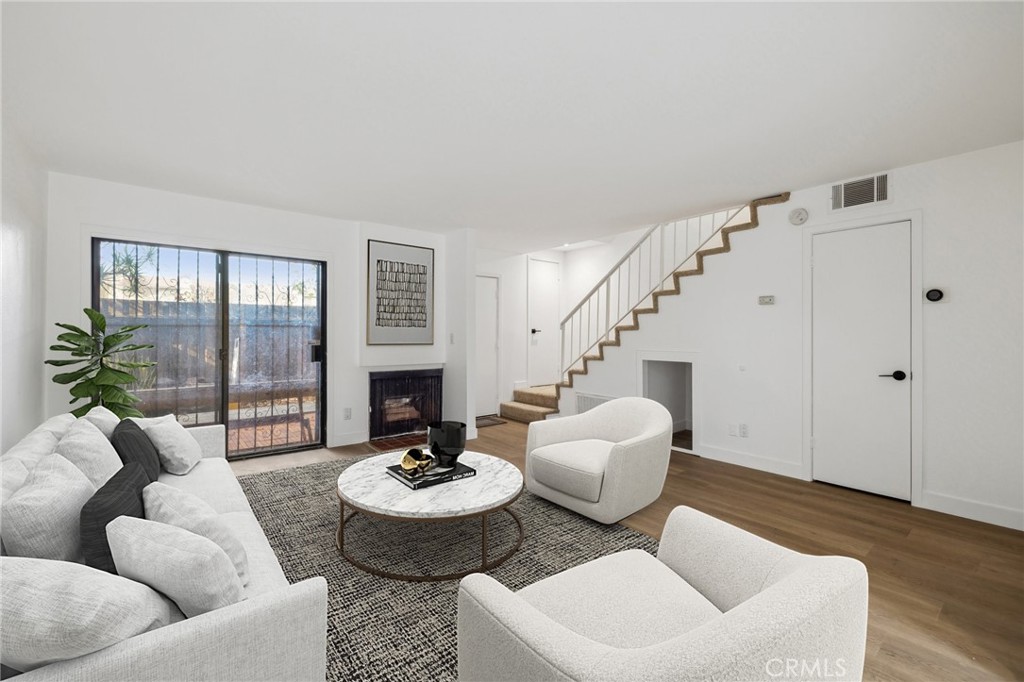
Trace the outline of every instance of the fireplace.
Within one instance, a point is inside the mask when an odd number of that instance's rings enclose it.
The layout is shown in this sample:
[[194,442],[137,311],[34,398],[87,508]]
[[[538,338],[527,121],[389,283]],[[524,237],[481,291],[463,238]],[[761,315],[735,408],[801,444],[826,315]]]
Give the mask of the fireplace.
[[441,420],[443,369],[437,369],[378,372],[369,372],[369,386],[370,422],[369,435],[371,440],[413,433],[426,433],[428,423]]

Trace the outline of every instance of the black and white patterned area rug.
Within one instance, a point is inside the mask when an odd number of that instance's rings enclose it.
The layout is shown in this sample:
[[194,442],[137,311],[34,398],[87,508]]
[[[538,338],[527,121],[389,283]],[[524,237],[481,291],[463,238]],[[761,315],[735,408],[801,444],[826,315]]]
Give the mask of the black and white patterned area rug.
[[[321,575],[327,579],[329,592],[327,647],[329,680],[456,680],[457,652],[456,648],[457,580],[420,583],[376,577],[356,568],[338,554],[335,544],[339,507],[335,491],[337,477],[351,462],[327,462],[238,478],[290,582]],[[524,525],[525,538],[519,550],[502,565],[488,573],[513,591],[592,559],[626,549],[657,550],[655,539],[619,525],[604,526],[525,492],[513,505]],[[479,564],[481,544],[480,520],[447,524],[390,522],[357,515],[346,527],[346,548],[361,561],[394,572],[444,575]],[[488,530],[492,559],[511,547],[516,538],[515,524],[507,513],[492,515]]]

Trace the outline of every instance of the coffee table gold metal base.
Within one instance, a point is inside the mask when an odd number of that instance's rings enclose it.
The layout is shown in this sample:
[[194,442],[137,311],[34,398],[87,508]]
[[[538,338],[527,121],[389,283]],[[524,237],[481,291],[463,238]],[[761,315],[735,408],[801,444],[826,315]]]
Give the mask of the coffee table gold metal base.
[[[387,515],[363,509],[348,503],[352,510],[346,517],[346,502],[338,495],[340,507],[339,512],[339,523],[336,535],[336,548],[349,563],[370,574],[391,579],[415,582],[425,582],[455,580],[477,572],[485,572],[501,565],[521,547],[524,539],[524,529],[520,518],[509,506],[518,499],[518,495],[500,506],[475,514],[450,517],[414,518]],[[385,520],[407,522],[438,523],[448,523],[477,518],[481,518],[481,566],[455,573],[440,575],[415,575],[395,573],[370,566],[354,557],[345,549],[344,537],[346,524],[359,513]],[[503,511],[508,513],[517,525],[517,538],[513,547],[496,559],[488,560],[488,516]]]

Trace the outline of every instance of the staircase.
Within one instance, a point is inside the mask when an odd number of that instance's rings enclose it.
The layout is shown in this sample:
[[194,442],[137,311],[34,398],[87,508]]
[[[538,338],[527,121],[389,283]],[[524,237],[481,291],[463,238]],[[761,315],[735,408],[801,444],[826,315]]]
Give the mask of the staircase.
[[759,225],[758,207],[786,203],[790,195],[786,193],[754,200],[742,206],[672,222],[652,226],[561,322],[561,381],[555,385],[515,390],[513,402],[501,403],[500,416],[517,421],[533,422],[558,412],[562,388],[573,388],[574,377],[588,375],[590,363],[604,361],[604,348],[620,346],[622,333],[640,329],[641,316],[658,313],[661,297],[679,295],[682,278],[704,274],[704,257],[731,251],[730,234],[755,228]]
[[500,408],[500,415],[504,418],[526,423],[543,420],[550,414],[558,413],[558,392],[556,386],[550,385],[523,389],[518,389],[514,391],[513,401],[501,403]]
[[575,376],[588,375],[590,363],[604,361],[604,348],[620,346],[622,333],[639,330],[642,316],[659,313],[659,302],[662,297],[678,295],[682,278],[704,274],[704,257],[731,251],[730,234],[755,228],[759,225],[758,207],[787,202],[790,195],[786,193],[754,200],[744,206],[651,227],[632,248],[561,322],[562,381],[555,385],[556,405],[563,388],[572,388]]

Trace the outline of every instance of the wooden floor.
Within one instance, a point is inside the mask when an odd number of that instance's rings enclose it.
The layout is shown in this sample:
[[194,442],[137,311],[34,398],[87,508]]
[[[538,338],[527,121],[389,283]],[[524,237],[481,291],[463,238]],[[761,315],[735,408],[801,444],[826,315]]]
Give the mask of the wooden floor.
[[[797,480],[674,452],[665,488],[659,501],[624,520],[622,524],[658,538],[665,520],[673,507],[686,504],[797,551],[814,554],[837,554],[856,557],[869,567],[870,605],[865,680],[957,680],[1024,679],[1024,533],[917,508],[898,501],[833,486]],[[479,438],[467,444],[468,448],[502,457],[523,468],[527,425],[510,422],[479,430]],[[372,451],[362,445],[305,453],[232,463],[238,472],[298,465],[313,460],[346,458]]]

